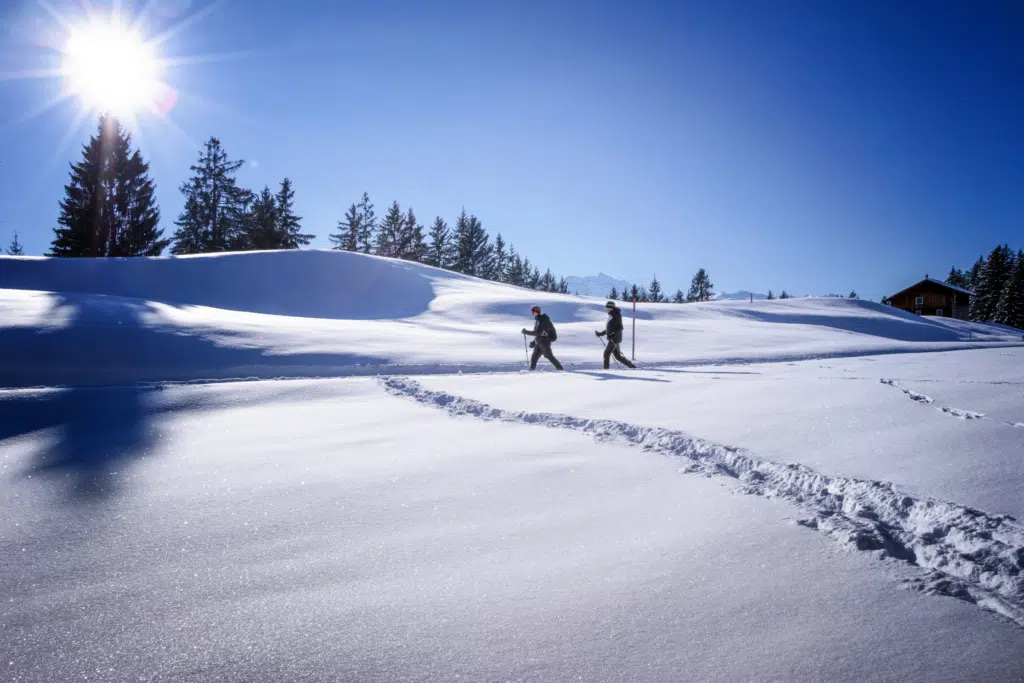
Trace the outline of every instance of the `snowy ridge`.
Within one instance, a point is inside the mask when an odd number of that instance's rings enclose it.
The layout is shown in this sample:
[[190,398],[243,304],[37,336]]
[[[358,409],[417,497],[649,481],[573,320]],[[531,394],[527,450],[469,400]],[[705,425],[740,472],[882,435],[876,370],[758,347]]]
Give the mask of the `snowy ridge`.
[[741,450],[703,440],[678,431],[647,427],[617,421],[584,419],[565,415],[505,410],[445,392],[428,390],[409,378],[391,377],[378,380],[389,393],[446,411],[450,415],[579,431],[601,441],[617,441],[688,460],[684,471],[724,476],[741,481],[743,493],[783,499],[811,514],[799,524],[825,533],[848,549],[875,552],[879,557],[902,561],[927,570],[927,574],[911,583],[911,587],[926,593],[955,597],[995,612],[1024,628],[1024,529],[1011,516],[990,514],[964,506],[914,495],[887,482],[827,476],[800,464],[782,464],[758,458]]

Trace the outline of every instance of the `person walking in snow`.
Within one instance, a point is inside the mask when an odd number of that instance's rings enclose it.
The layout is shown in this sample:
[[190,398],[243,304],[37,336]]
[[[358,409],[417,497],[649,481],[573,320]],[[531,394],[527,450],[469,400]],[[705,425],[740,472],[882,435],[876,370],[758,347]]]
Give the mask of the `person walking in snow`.
[[552,352],[551,345],[557,338],[557,333],[550,317],[542,312],[539,306],[535,305],[530,309],[535,319],[535,325],[532,331],[523,328],[522,333],[534,337],[534,341],[529,344],[534,350],[531,358],[530,371],[535,370],[538,362],[542,355],[549,360],[558,371],[562,371],[563,367]]
[[608,301],[605,306],[608,316],[605,330],[594,332],[599,337],[607,337],[607,341],[603,355],[604,368],[609,369],[612,355],[620,362],[630,368],[635,368],[634,364],[623,355],[619,347],[623,337],[623,325],[621,311],[614,301]]

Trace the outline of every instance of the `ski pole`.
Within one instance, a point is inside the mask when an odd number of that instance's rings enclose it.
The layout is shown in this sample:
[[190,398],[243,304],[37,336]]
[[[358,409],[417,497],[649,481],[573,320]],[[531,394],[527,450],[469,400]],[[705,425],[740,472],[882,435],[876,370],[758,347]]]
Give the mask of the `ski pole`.
[[[613,357],[612,359],[615,363],[618,368],[622,370],[622,367],[617,360]],[[607,347],[608,343],[598,337],[599,340],[603,345],[607,350]]]
[[526,357],[527,367],[530,363],[529,350],[527,340],[527,336],[524,332],[523,336],[524,342],[524,350]]

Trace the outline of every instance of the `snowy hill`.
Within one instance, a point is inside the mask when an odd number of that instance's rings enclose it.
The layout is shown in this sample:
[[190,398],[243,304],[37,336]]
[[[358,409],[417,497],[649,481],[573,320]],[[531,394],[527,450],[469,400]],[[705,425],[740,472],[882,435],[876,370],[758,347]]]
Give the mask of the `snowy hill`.
[[613,277],[600,272],[598,275],[581,277],[577,276],[570,276],[566,278],[569,291],[584,296],[590,296],[600,298],[606,297],[614,287],[619,293],[628,288],[633,284]]
[[[0,602],[2,679],[14,681],[619,681],[955,682],[1024,680],[1024,345],[1017,330],[912,315],[867,302],[832,298],[637,307],[637,371],[600,368],[603,298],[540,294],[403,262],[340,252],[304,251],[155,259],[65,260],[0,258]],[[559,330],[556,351],[571,373],[525,373],[523,336],[533,302],[548,310]]]
[[[521,327],[533,327],[529,309],[535,302],[550,314],[559,331],[556,353],[570,367],[598,367],[602,343],[592,335],[604,325],[603,299],[541,293],[484,281],[417,264],[345,252],[311,250],[147,259],[88,259],[0,258],[0,377],[6,386],[227,378],[375,374],[387,366],[413,372],[520,368],[525,363]],[[868,302],[826,298],[777,301],[726,301],[687,305],[640,304],[636,324],[636,357],[649,364],[768,360],[961,348],[1019,341],[1021,333],[996,326],[920,317]],[[632,322],[627,320],[626,350],[632,349]]]

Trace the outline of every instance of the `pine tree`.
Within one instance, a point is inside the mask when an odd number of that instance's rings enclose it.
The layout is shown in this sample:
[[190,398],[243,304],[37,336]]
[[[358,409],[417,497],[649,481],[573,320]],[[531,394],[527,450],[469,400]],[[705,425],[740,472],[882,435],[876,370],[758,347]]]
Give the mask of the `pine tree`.
[[630,288],[624,288],[620,299],[624,302],[629,302],[633,301],[632,292],[636,290],[636,286],[635,284]]
[[539,287],[540,291],[551,292],[555,291],[555,286],[556,284],[549,268],[540,279]]
[[15,229],[12,240],[7,250],[8,255],[16,256],[20,256],[24,255],[23,249],[20,243],[18,237],[18,233]]
[[769,290],[767,294],[767,300],[773,300],[776,298],[772,290],[769,289]]
[[509,266],[508,259],[508,254],[506,250],[506,245],[501,234],[499,232],[495,238],[494,249],[494,263],[493,267],[494,275],[493,279],[499,282],[508,282],[507,272]]
[[680,304],[685,303],[685,296],[681,289],[677,289],[677,290],[673,298],[672,302],[676,304]]
[[301,233],[301,217],[294,214],[294,193],[290,179],[286,178],[281,181],[280,189],[276,196],[277,229],[280,243],[279,249],[297,249],[301,246],[307,245],[314,239],[315,235]]
[[981,278],[981,273],[984,266],[984,258],[979,255],[979,258],[972,267],[968,274],[966,276],[968,285],[967,287],[970,291],[974,292]]
[[400,241],[396,251],[398,258],[409,261],[422,262],[426,255],[427,250],[422,225],[418,224],[413,208],[411,206],[406,212]]
[[519,286],[523,286],[524,276],[524,265],[521,257],[513,246],[509,246],[508,265],[506,276],[508,284]]
[[365,254],[370,254],[377,240],[377,223],[373,204],[370,200],[368,194],[365,190],[358,206],[359,222],[358,231],[356,235],[356,250]]
[[329,240],[336,245],[332,249],[350,251],[357,251],[357,247],[361,224],[361,215],[356,204],[352,204],[346,213],[343,221],[339,221],[337,233],[329,235]]
[[138,150],[131,151],[131,135],[124,130],[116,118],[104,115],[99,120],[97,132],[83,148],[83,158],[79,163],[71,165],[71,181],[65,188],[65,197],[61,202],[61,211],[50,254],[57,257],[158,256],[169,244],[158,227],[160,215],[154,198],[155,187],[148,175],[149,167]]
[[955,266],[954,265],[951,269],[949,274],[946,279],[946,283],[952,286],[965,289],[969,289],[968,275],[963,271]]
[[281,249],[282,236],[279,230],[279,219],[276,198],[266,185],[261,192],[255,196],[246,214],[244,229],[239,237],[236,247],[251,250],[272,250]]
[[994,320],[1001,295],[1007,279],[1011,272],[1012,265],[1011,261],[1012,253],[1007,246],[997,246],[990,254],[982,267],[979,278],[975,285],[974,294],[971,300],[970,311],[971,320],[982,322]]
[[661,303],[665,301],[665,297],[663,295],[660,283],[657,279],[655,274],[650,284],[648,297],[650,302],[655,303]]
[[860,298],[856,291],[852,290],[848,296],[847,298],[852,299],[858,299]]
[[1015,258],[1011,275],[1007,279],[998,303],[995,318],[995,322],[1020,329],[1024,329],[1024,251],[1019,250]]
[[778,298],[781,299],[787,299],[792,298],[784,288],[780,294]]
[[533,266],[528,281],[528,285],[530,289],[536,290],[541,289],[542,281],[542,277],[539,269],[535,266]]
[[254,199],[252,193],[238,186],[234,173],[245,164],[242,160],[230,161],[217,138],[211,137],[199,155],[197,163],[189,168],[194,175],[179,187],[185,198],[185,207],[176,222],[178,229],[173,236],[172,254],[182,254],[226,251],[246,241],[243,234],[248,220],[247,213]]
[[557,291],[562,294],[568,294],[569,292],[568,282],[564,277],[560,277],[558,281]]
[[457,219],[454,235],[457,252],[454,266],[454,270],[465,274],[483,278],[487,278],[493,274],[493,248],[490,244],[488,235],[475,215],[467,215],[464,208]]
[[614,285],[610,292],[607,296],[608,299],[613,301],[618,300],[619,294],[616,287]]
[[691,282],[691,286],[687,295],[687,302],[706,302],[711,300],[714,295],[713,289],[714,285],[711,282],[709,277],[704,269],[700,268],[694,276]]
[[451,236],[446,222],[439,215],[435,220],[429,232],[429,243],[424,260],[426,264],[442,268],[450,268],[452,261]]
[[396,257],[402,241],[402,235],[405,225],[405,218],[397,201],[393,201],[381,223],[376,235],[376,243],[374,253],[379,256],[390,257]]

